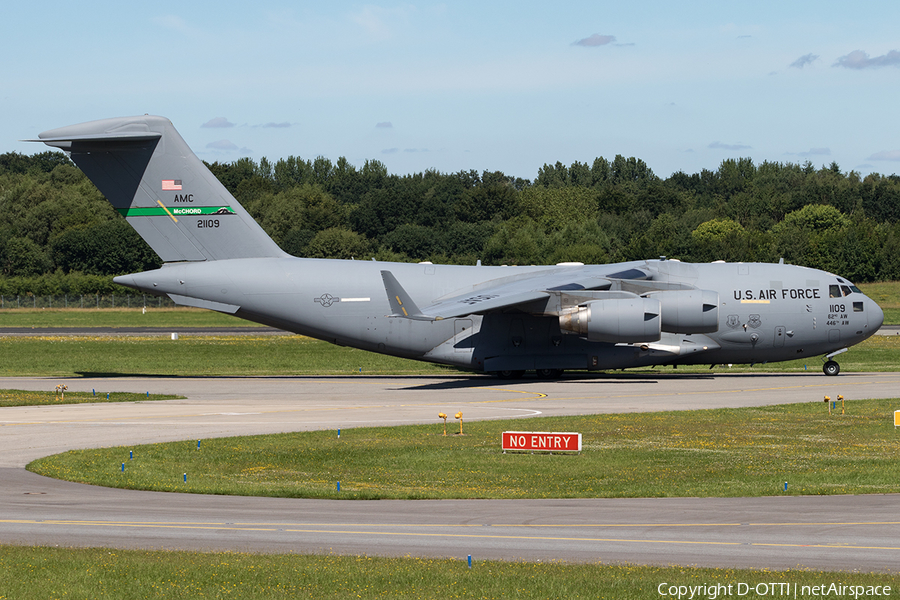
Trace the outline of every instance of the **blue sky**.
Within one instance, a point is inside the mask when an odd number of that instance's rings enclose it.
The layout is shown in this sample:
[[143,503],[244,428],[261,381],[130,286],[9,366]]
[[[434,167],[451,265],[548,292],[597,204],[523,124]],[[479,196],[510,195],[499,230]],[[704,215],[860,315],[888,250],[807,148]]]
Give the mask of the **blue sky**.
[[18,142],[51,128],[102,118],[147,113],[169,117],[201,159],[228,162],[241,157],[344,157],[359,167],[368,159],[382,160],[391,172],[494,170],[533,180],[543,163],[583,161],[619,154],[641,158],[662,178],[676,171],[715,170],[723,159],[749,156],[755,161],[838,163],[843,171],[900,173],[900,141],[897,118],[900,90],[900,3],[827,1],[609,2],[605,1],[401,3],[307,2],[66,2],[50,0],[5,5],[1,22],[0,151],[37,152],[45,148]]

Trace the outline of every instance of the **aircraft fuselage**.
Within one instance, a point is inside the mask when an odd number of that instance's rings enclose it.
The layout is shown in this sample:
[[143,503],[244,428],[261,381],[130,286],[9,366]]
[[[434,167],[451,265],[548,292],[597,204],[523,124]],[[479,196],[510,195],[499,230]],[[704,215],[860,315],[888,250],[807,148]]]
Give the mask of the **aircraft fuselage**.
[[230,312],[239,317],[346,346],[481,371],[496,372],[541,369],[609,369],[662,364],[764,363],[827,354],[865,340],[880,327],[884,315],[878,305],[844,280],[826,272],[792,265],[749,263],[692,264],[675,261],[640,261],[621,264],[554,268],[563,273],[566,269],[593,270],[598,277],[641,268],[652,274],[646,284],[682,285],[718,293],[718,316],[716,330],[703,333],[662,332],[658,340],[596,342],[561,330],[558,317],[540,306],[527,305],[439,320],[414,320],[393,316],[379,273],[389,269],[408,292],[422,306],[461,290],[471,290],[473,308],[477,308],[479,296],[489,295],[492,282],[539,273],[552,267],[487,267],[290,258],[224,259],[209,263],[173,263],[154,271],[117,278],[118,282],[153,293],[205,300],[208,308]]
[[847,281],[823,271],[789,265],[733,263],[688,264],[673,260],[654,260],[602,265],[567,264],[519,267],[460,266],[294,258],[286,254],[194,154],[167,118],[144,115],[91,121],[41,133],[38,141],[65,150],[110,202],[166,264],[158,270],[117,277],[116,282],[154,294],[167,295],[179,304],[211,309],[334,343],[394,355],[512,377],[532,369],[549,378],[566,369],[597,370],[664,364],[769,362],[826,354],[825,373],[837,375],[838,366],[829,356],[871,336],[884,321],[881,309]]

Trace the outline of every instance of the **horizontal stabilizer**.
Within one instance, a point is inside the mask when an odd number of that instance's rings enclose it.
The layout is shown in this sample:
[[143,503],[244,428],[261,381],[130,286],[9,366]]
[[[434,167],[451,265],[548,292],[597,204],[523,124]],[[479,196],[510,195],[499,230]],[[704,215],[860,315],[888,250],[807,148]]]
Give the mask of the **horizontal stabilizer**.
[[41,142],[51,146],[66,150],[70,150],[74,144],[81,145],[88,145],[92,142],[102,143],[119,142],[130,142],[149,141],[156,140],[162,137],[162,134],[157,132],[115,132],[109,133],[74,135],[58,137],[43,137],[38,139],[22,140],[29,142]]
[[239,310],[240,306],[218,302],[206,300],[175,294],[167,294],[177,305],[186,306],[211,310],[228,314],[233,314]]

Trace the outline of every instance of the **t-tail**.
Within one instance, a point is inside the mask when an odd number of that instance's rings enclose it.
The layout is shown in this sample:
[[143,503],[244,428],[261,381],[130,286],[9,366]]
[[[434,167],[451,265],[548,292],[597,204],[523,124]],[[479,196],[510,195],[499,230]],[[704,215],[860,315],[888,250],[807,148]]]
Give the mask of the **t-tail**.
[[210,261],[239,258],[281,257],[286,255],[194,154],[168,119],[156,116],[141,116],[99,120],[47,131],[39,135],[39,141],[64,150],[106,197],[114,207],[165,262],[186,261]]

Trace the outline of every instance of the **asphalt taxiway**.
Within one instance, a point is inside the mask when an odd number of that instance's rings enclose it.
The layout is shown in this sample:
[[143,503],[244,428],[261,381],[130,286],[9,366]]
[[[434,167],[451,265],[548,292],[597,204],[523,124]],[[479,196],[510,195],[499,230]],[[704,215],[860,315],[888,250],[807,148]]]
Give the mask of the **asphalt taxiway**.
[[332,501],[214,496],[114,490],[47,479],[23,470],[32,459],[69,449],[288,431],[429,422],[439,427],[437,412],[463,412],[466,420],[761,405],[794,402],[821,402],[824,395],[849,399],[898,396],[900,373],[844,374],[834,378],[816,374],[624,375],[569,377],[556,381],[527,380],[508,382],[482,377],[288,377],[242,378],[131,377],[111,378],[2,378],[2,388],[51,390],[64,383],[70,391],[123,391],[182,394],[180,401],[0,408],[0,543],[269,552],[329,552],[376,555],[618,562],[736,567],[895,571],[900,563],[900,495],[778,496],[755,498],[560,499],[556,500]]

